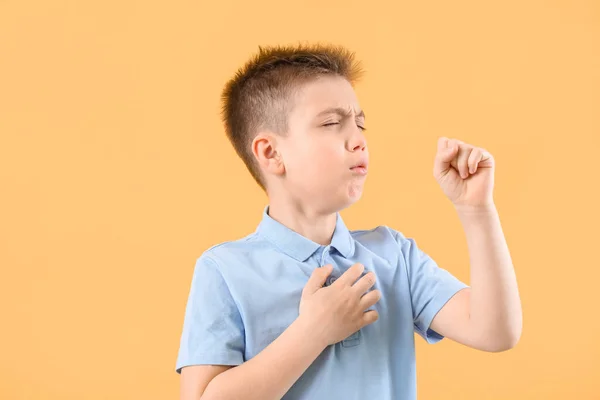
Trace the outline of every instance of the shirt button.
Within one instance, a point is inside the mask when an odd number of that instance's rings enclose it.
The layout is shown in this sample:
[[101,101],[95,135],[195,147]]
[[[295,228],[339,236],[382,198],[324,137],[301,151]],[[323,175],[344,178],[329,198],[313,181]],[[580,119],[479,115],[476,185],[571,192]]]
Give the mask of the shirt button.
[[326,283],[328,287],[329,286],[331,285],[337,280],[337,276],[333,275],[330,275],[327,279]]

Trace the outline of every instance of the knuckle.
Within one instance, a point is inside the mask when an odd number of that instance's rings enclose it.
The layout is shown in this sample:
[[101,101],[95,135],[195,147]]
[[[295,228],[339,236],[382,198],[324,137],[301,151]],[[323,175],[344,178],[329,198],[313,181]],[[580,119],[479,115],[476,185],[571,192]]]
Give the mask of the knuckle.
[[376,280],[375,276],[373,272],[370,272],[366,274],[365,277],[366,282],[371,286],[374,285],[374,284]]

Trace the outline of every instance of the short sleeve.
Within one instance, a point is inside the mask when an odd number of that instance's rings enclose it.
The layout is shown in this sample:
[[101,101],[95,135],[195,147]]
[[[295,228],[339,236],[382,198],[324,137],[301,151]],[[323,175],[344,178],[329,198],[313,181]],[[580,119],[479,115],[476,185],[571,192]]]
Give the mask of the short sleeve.
[[437,343],[445,337],[429,328],[434,317],[451,298],[459,291],[469,286],[444,269],[439,267],[433,259],[419,248],[414,239],[406,238],[401,232],[396,232],[396,239],[401,248],[407,269],[412,307],[415,331],[429,343]]
[[196,262],[191,286],[188,297],[176,366],[176,372],[180,374],[183,367],[193,365],[238,365],[243,362],[244,346],[244,330],[242,320],[238,309],[225,281],[214,260],[203,254]]

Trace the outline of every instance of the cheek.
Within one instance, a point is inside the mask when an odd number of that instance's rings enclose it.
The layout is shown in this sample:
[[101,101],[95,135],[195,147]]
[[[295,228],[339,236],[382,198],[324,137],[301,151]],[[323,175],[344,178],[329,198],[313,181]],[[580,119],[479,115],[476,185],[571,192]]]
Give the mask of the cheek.
[[340,171],[340,166],[343,165],[343,161],[338,153],[334,149],[326,148],[317,148],[310,152],[307,157],[310,161],[312,168],[316,170],[320,173],[324,175],[329,175],[336,174]]
[[288,149],[287,165],[289,174],[298,179],[303,180],[307,178],[323,181],[327,180],[327,177],[338,176],[341,169],[345,164],[344,154],[345,148],[334,141],[329,141],[325,140],[319,141],[315,140],[292,144]]

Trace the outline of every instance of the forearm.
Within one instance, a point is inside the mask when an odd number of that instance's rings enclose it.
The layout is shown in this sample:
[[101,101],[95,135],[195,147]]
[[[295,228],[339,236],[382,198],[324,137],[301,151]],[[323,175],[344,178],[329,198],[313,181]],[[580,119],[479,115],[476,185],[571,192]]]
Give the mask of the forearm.
[[202,397],[203,400],[222,399],[258,399],[262,400],[281,399],[290,388],[326,347],[325,342],[316,337],[310,338],[312,329],[300,316],[278,338],[252,359],[217,376],[208,385]]
[[470,310],[470,318],[473,328],[478,336],[485,337],[494,342],[497,349],[510,348],[518,341],[522,328],[522,313],[516,277],[509,251],[502,229],[497,209],[493,205],[485,207],[457,207],[458,214],[465,232],[470,258],[470,283],[471,287]]

